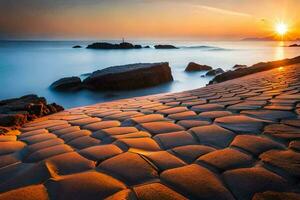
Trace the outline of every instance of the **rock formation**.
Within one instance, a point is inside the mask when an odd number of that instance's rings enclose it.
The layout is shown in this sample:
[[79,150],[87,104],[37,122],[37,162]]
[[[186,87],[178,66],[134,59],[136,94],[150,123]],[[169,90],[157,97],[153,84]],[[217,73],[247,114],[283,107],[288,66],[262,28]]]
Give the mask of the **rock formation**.
[[173,81],[173,76],[172,78],[171,70],[168,63],[139,63],[137,64],[133,64],[121,66],[117,66],[111,67],[93,72],[92,75],[87,78],[83,82],[84,86],[90,89],[103,90],[128,90],[148,87],[157,85],[168,82]]
[[185,71],[188,72],[201,71],[205,71],[212,70],[212,67],[211,67],[207,65],[202,65],[192,62],[190,62],[186,68]]
[[178,49],[178,48],[172,45],[155,45],[155,47],[154,45],[155,49]]
[[171,70],[168,63],[138,63],[136,64],[132,64],[119,66],[115,66],[96,71],[88,75],[86,79],[81,82],[80,77],[68,77],[60,79],[54,82],[50,87],[56,90],[67,90],[82,89],[82,88],[94,90],[129,90],[148,87],[157,85],[168,82],[173,81]]
[[99,42],[91,44],[86,47],[88,49],[140,49],[143,47],[140,45],[134,45],[130,43],[124,42],[123,42],[119,44],[114,44],[103,42]]
[[81,86],[81,79],[78,77],[73,77],[75,76],[71,77],[62,78],[58,80],[53,83],[52,83],[50,87],[53,89],[58,90],[75,90],[80,88]]
[[249,66],[245,65],[243,65],[237,64],[232,67],[234,69],[247,68]]
[[220,68],[216,68],[218,69],[213,69],[207,72],[206,75],[207,76],[216,76],[216,75],[224,73],[224,70]]
[[[45,97],[39,97],[36,95],[27,95],[22,97],[0,101],[0,127],[12,127],[12,128],[20,126],[27,122],[36,118],[55,113],[64,110],[63,107],[54,103],[48,105]],[[2,129],[2,133],[3,131],[5,129]]]
[[82,48],[82,46],[78,45],[76,45],[71,48]]
[[300,45],[296,44],[292,44],[292,45],[287,46],[289,47],[300,47]]
[[284,66],[292,65],[295,64],[300,63],[300,56],[289,59],[285,59],[276,61],[264,62],[262,62],[258,63],[246,68],[242,68],[238,70],[233,71],[229,71],[224,73],[217,76],[212,80],[208,83],[210,84],[222,82],[236,78],[251,74],[259,72],[268,70],[279,67]]

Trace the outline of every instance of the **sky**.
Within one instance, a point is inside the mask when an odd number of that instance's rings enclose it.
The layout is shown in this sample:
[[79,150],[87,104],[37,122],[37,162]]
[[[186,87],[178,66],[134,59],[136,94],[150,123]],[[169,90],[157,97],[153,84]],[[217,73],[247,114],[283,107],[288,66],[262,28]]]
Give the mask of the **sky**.
[[0,39],[118,39],[123,37],[132,39],[155,38],[189,38],[213,40],[233,40],[251,37],[268,37],[274,35],[275,24],[281,21],[287,24],[289,29],[288,37],[293,38],[300,38],[300,0],[181,0],[0,0]]

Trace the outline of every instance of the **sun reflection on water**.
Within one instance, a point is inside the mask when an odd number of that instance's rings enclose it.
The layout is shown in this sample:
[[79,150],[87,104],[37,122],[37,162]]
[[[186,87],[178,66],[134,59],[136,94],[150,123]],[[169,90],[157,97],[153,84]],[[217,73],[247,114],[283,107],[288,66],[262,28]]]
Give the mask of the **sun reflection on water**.
[[285,46],[284,48],[285,44],[284,41],[280,41],[278,44],[278,45],[275,49],[275,60],[280,60],[285,58],[285,51],[284,53]]

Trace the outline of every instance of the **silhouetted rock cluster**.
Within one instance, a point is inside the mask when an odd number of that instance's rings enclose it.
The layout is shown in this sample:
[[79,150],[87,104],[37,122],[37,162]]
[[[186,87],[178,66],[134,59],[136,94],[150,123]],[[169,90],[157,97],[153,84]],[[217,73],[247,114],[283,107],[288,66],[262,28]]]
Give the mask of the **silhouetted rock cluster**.
[[130,43],[126,42],[123,42],[119,44],[115,44],[104,42],[99,42],[91,44],[86,47],[88,49],[140,49],[143,47],[140,45],[134,45]]
[[211,67],[207,65],[202,65],[192,62],[190,62],[186,68],[185,71],[188,72],[201,71],[205,71],[212,70],[212,67]]
[[210,84],[222,82],[236,78],[251,74],[259,72],[268,70],[279,67],[284,66],[300,63],[300,56],[290,59],[286,59],[275,61],[266,62],[262,62],[258,63],[246,68],[240,68],[239,70],[231,71],[226,72],[217,76],[212,80],[208,83]]
[[178,48],[172,45],[155,45],[155,47],[154,45],[155,49],[178,49]]
[[292,44],[292,45],[287,46],[289,47],[300,47],[300,45],[296,44]]
[[64,110],[63,107],[54,103],[48,105],[45,97],[39,97],[36,95],[27,95],[22,97],[5,100],[0,101],[0,127],[16,127],[20,126],[25,123],[36,118],[55,113]]
[[78,45],[76,45],[71,48],[82,48],[82,46]]
[[149,87],[172,81],[173,79],[170,68],[168,63],[141,63],[119,66],[115,66],[96,71],[94,72],[81,82],[80,77],[69,77],[61,79],[55,82],[50,87],[57,90],[68,90],[79,89],[84,88],[94,90],[129,90]]

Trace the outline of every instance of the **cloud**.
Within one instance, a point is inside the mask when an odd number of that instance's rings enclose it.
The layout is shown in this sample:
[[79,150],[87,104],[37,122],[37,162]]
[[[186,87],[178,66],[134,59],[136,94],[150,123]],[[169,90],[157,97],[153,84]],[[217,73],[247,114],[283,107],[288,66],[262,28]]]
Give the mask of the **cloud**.
[[246,13],[233,11],[225,9],[218,8],[209,6],[201,5],[197,5],[198,8],[199,6],[199,8],[214,12],[222,14],[231,15],[233,15],[245,17],[252,17],[252,15]]

